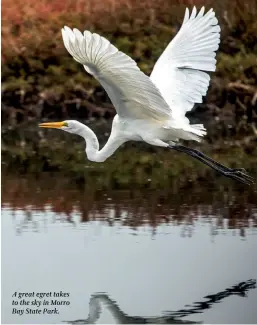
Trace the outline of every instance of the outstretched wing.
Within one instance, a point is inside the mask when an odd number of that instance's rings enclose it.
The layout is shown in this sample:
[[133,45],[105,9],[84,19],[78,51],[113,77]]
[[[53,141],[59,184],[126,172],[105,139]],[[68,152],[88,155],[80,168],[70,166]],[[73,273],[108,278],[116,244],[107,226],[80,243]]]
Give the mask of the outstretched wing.
[[65,47],[75,60],[84,65],[85,70],[96,78],[102,84],[109,96],[119,116],[127,118],[144,119],[153,119],[159,121],[164,121],[170,118],[171,114],[169,107],[163,98],[158,89],[150,79],[138,67],[135,61],[128,56],[121,52],[107,40],[97,34],[93,34],[88,31],[84,31],[84,35],[76,29],[71,30],[69,27],[63,27],[62,34]]
[[202,7],[198,15],[195,6],[190,17],[188,8],[186,10],[183,23],[179,31],[164,51],[156,63],[150,77],[160,91],[165,100],[171,108],[173,118],[186,120],[185,113],[193,108],[194,103],[202,103],[202,96],[205,96],[209,85],[210,77],[205,71],[215,71],[216,66],[215,51],[218,49],[220,41],[220,29],[216,16],[211,8],[204,16],[204,7]]

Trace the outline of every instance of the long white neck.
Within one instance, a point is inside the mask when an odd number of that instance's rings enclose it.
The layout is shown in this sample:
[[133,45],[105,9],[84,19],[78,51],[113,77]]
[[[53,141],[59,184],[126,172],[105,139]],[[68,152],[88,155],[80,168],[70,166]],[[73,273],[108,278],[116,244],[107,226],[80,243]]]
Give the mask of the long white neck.
[[99,151],[99,143],[97,138],[95,134],[90,128],[83,124],[82,123],[79,129],[76,133],[84,138],[86,142],[86,150],[87,158],[92,161],[98,162],[102,162],[104,161],[113,154],[120,145],[126,141],[120,137],[118,137],[116,132],[112,129],[112,132],[107,142],[103,148]]

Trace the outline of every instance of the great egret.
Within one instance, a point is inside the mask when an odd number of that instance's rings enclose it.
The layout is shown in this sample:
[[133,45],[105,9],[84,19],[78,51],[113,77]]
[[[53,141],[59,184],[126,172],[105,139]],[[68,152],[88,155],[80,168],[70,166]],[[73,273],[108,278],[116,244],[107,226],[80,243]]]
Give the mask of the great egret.
[[111,100],[117,112],[113,120],[111,134],[105,146],[100,151],[98,139],[92,130],[85,125],[74,120],[59,122],[42,123],[38,126],[45,128],[56,128],[82,136],[86,142],[86,153],[89,160],[97,162],[103,162],[116,151],[119,146],[128,141],[144,141],[151,145],[164,147],[185,153],[197,159],[224,175],[247,184],[253,183],[253,178],[246,174],[245,169],[235,169],[229,168],[215,161],[199,151],[178,144],[179,139],[200,141],[202,137],[206,134],[206,130],[202,124],[190,124],[189,120],[185,117],[185,113],[193,108],[194,103],[202,103],[202,98],[206,93],[209,85],[210,77],[205,71],[215,71],[216,61],[215,57],[220,41],[220,26],[212,8],[205,15],[203,6],[198,14],[194,6],[191,16],[186,8],[184,19],[180,30],[164,51],[156,63],[149,78],[140,70],[135,61],[112,45],[108,40],[97,34],[86,31],[82,34],[79,30],[70,28],[65,26],[62,30],[62,35],[65,47],[75,60],[83,65],[86,71],[97,79],[105,89]]

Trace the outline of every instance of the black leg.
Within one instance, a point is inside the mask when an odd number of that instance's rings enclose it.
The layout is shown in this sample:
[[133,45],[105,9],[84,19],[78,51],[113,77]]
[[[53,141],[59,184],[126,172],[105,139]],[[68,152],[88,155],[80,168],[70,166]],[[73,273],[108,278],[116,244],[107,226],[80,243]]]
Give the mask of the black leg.
[[202,152],[198,150],[186,147],[181,145],[177,145],[179,148],[193,152],[199,156],[219,167],[224,170],[230,172],[238,172],[243,174],[247,177],[251,177],[250,178],[252,177],[246,174],[246,170],[243,168],[230,168],[223,165],[218,162],[210,157],[206,155]]
[[236,169],[232,169],[225,166],[217,162],[211,158],[205,155],[199,151],[194,149],[189,148],[179,145],[170,145],[168,148],[181,152],[185,153],[198,160],[227,177],[237,180],[245,184],[249,185],[253,183],[254,179],[240,170]]
[[253,182],[254,182],[254,178],[253,178],[247,174],[246,175],[246,170],[243,168],[235,168],[235,169],[227,167],[211,158],[200,151],[195,149],[190,148],[180,145],[176,145],[176,147],[181,149],[183,152],[188,151],[193,153],[199,157],[200,157],[218,167],[226,172],[235,174],[236,175],[241,177],[241,176],[250,180]]

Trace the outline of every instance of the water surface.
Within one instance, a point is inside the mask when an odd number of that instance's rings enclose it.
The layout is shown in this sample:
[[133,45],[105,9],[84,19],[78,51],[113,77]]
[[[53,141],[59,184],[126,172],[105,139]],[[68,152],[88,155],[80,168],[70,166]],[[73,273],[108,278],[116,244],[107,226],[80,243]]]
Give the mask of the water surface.
[[[257,277],[257,216],[256,193],[231,191],[217,192],[205,188],[189,191],[166,193],[161,191],[143,192],[114,191],[99,192],[95,189],[82,189],[70,188],[66,181],[54,185],[50,179],[34,180],[23,178],[5,177],[2,183],[2,323],[59,323],[63,321],[73,322],[78,320],[82,323],[145,323],[149,322],[160,323],[202,322],[207,323],[257,323],[257,291],[255,287],[255,281]],[[69,292],[69,306],[59,306],[59,314],[36,315],[32,314],[12,314],[13,309],[12,302],[14,292],[54,292]]]

